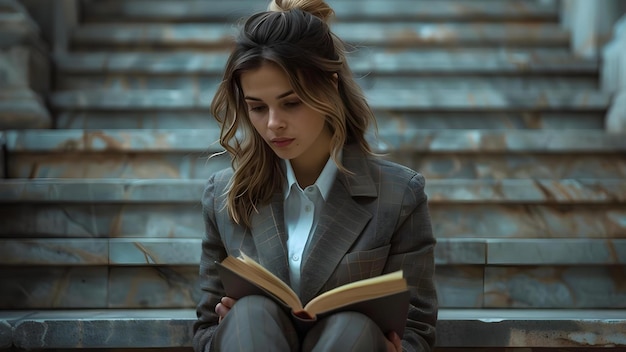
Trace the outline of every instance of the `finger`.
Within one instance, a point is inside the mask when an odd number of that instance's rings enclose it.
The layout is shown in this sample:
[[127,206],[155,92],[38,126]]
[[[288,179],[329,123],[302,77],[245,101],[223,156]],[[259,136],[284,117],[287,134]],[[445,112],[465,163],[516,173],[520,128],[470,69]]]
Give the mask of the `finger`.
[[228,308],[232,308],[236,301],[235,299],[225,296],[223,298],[222,296],[220,303],[227,307]]
[[388,334],[387,337],[395,347],[396,351],[402,351],[402,347],[401,340],[397,334],[398,333],[392,332]]
[[215,313],[219,315],[219,316],[223,318],[228,312],[230,309],[224,305],[220,303],[218,303],[215,307]]

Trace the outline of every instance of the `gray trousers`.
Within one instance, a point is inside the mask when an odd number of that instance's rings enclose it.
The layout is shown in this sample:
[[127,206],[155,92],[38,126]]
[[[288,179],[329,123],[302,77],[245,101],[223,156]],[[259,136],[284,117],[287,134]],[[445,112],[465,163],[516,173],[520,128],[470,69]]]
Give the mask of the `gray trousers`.
[[238,300],[220,324],[213,337],[211,351],[304,351],[326,352],[333,351],[386,351],[386,338],[378,326],[365,315],[354,312],[341,312],[320,320],[311,328],[305,336],[300,337],[292,322],[290,316],[278,305],[270,299],[260,296],[248,296]]

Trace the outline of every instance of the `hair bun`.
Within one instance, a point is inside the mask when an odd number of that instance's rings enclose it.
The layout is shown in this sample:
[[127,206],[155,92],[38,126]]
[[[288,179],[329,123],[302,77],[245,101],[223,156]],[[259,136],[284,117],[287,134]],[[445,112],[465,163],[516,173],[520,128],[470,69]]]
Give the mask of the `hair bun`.
[[322,0],[272,0],[268,7],[268,11],[282,12],[294,9],[298,9],[310,13],[326,22],[335,14],[331,7]]

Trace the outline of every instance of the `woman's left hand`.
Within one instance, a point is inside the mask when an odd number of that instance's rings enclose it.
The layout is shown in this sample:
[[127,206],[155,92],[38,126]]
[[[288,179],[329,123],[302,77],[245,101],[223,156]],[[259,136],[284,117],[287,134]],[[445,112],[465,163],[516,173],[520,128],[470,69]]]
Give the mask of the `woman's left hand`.
[[394,332],[390,332],[387,336],[387,352],[402,352],[402,348],[401,341],[398,335]]

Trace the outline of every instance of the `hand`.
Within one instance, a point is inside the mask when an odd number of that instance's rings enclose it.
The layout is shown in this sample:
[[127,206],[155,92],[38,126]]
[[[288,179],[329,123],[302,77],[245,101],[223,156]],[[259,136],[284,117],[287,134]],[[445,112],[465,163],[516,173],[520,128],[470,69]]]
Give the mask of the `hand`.
[[387,352],[402,352],[402,348],[401,341],[398,335],[394,332],[390,332],[386,337],[387,337],[387,343],[386,341],[387,347]]
[[215,312],[219,315],[219,322],[221,322],[226,315],[234,305],[236,302],[236,300],[232,298],[225,296],[221,298],[220,303],[217,304],[215,308]]

